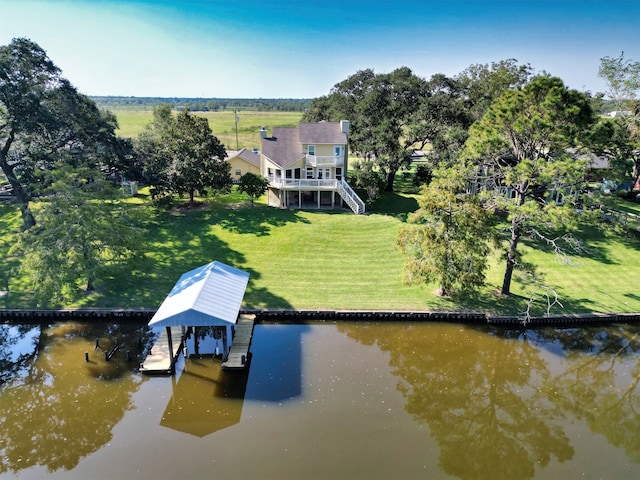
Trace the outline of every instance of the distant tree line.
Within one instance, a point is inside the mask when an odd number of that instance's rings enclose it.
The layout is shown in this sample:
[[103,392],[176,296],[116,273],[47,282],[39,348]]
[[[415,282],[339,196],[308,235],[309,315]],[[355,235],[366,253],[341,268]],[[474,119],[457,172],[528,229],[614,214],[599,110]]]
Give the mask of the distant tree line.
[[173,109],[188,109],[192,111],[226,111],[237,110],[303,112],[310,106],[312,99],[283,99],[266,99],[260,98],[256,99],[210,98],[158,97],[106,96],[89,96],[99,107],[110,109],[122,108],[141,109],[152,109],[164,105],[168,105]]

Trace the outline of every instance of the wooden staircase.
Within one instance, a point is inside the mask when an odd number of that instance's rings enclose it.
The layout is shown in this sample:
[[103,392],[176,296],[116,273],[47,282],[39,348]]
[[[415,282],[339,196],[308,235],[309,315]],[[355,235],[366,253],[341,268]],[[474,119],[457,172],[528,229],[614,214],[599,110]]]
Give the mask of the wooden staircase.
[[346,181],[343,179],[337,182],[337,191],[342,198],[347,203],[354,213],[359,214],[363,214],[365,211],[365,204]]

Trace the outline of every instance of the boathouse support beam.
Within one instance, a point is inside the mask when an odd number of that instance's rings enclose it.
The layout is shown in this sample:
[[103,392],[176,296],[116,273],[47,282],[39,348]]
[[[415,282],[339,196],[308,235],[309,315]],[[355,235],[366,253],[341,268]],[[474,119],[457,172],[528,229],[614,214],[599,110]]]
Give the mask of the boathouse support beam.
[[172,336],[171,331],[171,327],[167,325],[166,329],[168,340],[168,345],[170,360],[170,369],[172,375],[175,371],[175,358],[173,352]]

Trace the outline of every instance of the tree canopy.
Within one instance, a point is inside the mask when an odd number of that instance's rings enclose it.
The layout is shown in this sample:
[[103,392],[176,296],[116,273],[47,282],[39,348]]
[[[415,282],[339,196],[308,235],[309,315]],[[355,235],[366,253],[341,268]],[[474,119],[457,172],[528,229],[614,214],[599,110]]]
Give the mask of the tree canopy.
[[393,184],[397,171],[410,166],[412,153],[416,150],[429,149],[429,161],[433,167],[449,166],[455,164],[466,140],[471,124],[480,118],[488,107],[503,91],[523,85],[532,73],[529,65],[519,65],[516,60],[510,59],[488,65],[473,65],[456,77],[437,74],[426,80],[416,75],[406,66],[385,74],[377,74],[371,69],[361,70],[335,85],[328,95],[315,99],[303,117],[303,121],[336,121],[348,118],[351,122],[350,148],[361,160],[372,165],[359,169],[366,172],[377,169],[385,179],[384,190],[393,192]]
[[374,163],[385,177],[385,191],[393,191],[394,178],[399,169],[410,164],[410,155],[412,151],[412,144],[405,141],[405,134],[413,116],[417,114],[421,100],[427,93],[425,80],[415,75],[408,67],[402,67],[386,74],[377,74],[370,69],[360,71],[334,86],[328,96],[315,100],[303,117],[303,121],[336,121],[348,118],[351,122],[351,133],[349,139],[349,148],[365,161]]
[[509,294],[513,271],[519,263],[518,244],[523,235],[532,235],[541,238],[558,228],[567,229],[576,210],[567,202],[582,186],[586,176],[586,165],[571,153],[581,146],[586,131],[596,122],[588,95],[567,88],[559,78],[547,76],[537,76],[522,89],[505,91],[489,108],[482,118],[471,127],[463,155],[472,169],[471,188],[485,190],[496,208],[507,212],[510,228],[502,293]]
[[117,124],[115,117],[108,112],[99,110],[93,101],[78,92],[63,76],[41,47],[27,39],[19,38],[4,46],[0,46],[0,165],[10,184],[22,213],[24,228],[30,228],[37,222],[29,207],[29,202],[40,186],[37,172],[51,169],[55,163],[61,161],[76,166],[83,164],[95,168],[103,167],[109,170],[123,163],[121,156],[123,144],[115,135]]
[[488,264],[487,258],[490,252],[489,242],[491,235],[488,212],[481,207],[478,196],[467,194],[464,189],[464,179],[457,170],[451,169],[446,171],[440,171],[431,183],[422,187],[422,194],[418,201],[420,208],[409,218],[409,222],[416,225],[407,225],[399,231],[397,243],[402,253],[406,255],[405,270],[405,280],[409,283],[419,283],[435,281],[439,284],[440,295],[451,295],[455,291],[471,291],[483,285]]
[[104,272],[108,267],[135,259],[141,254],[142,231],[137,220],[132,218],[131,211],[119,201],[122,194],[109,182],[104,180],[99,172],[90,172],[84,167],[76,167],[60,162],[52,170],[42,173],[49,185],[37,206],[38,224],[23,232],[13,250],[21,259],[20,268],[29,278],[37,298],[44,300],[45,304],[60,303],[76,298],[79,293],[93,291],[98,280],[104,279]]
[[270,182],[262,176],[247,171],[240,179],[238,187],[238,191],[242,193],[246,193],[249,198],[252,208],[254,205],[254,200],[264,194],[267,190]]
[[193,206],[196,191],[204,193],[208,189],[215,191],[225,191],[229,189],[232,182],[229,163],[225,161],[226,151],[224,146],[213,134],[206,118],[194,116],[187,110],[180,112],[174,117],[168,104],[154,109],[154,119],[137,139],[136,149],[143,162],[145,171],[157,197],[166,197],[175,194],[189,194],[189,204]]
[[640,98],[640,61],[633,61],[624,58],[624,51],[616,58],[602,57],[598,75],[606,82],[609,96],[616,106],[615,118],[602,121],[595,133],[598,152],[607,156],[611,160],[620,181],[630,180],[629,189],[633,188],[639,184],[640,178]]

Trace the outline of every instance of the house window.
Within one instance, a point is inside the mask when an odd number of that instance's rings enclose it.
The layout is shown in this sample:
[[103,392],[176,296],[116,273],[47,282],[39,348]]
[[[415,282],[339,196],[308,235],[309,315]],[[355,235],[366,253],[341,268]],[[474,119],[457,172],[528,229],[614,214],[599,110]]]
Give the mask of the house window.
[[314,178],[313,173],[313,168],[307,168],[306,171],[306,178],[308,179],[312,179]]
[[294,178],[297,179],[301,179],[301,170],[300,168],[296,168],[295,170],[294,168]]
[[290,179],[292,178],[292,171],[291,169],[287,169],[285,172],[285,178]]
[[341,157],[342,155],[342,148],[344,148],[340,145],[336,145],[335,147],[334,145],[334,156],[337,157]]
[[242,174],[240,169],[236,169],[235,171],[235,175],[237,176],[241,176]]
[[273,176],[273,172],[272,168],[269,167],[267,170],[268,174],[269,177]]
[[341,167],[337,167],[335,171],[337,181],[342,179],[342,169]]
[[316,152],[315,147],[315,145],[309,145],[308,148],[308,155],[315,156]]

